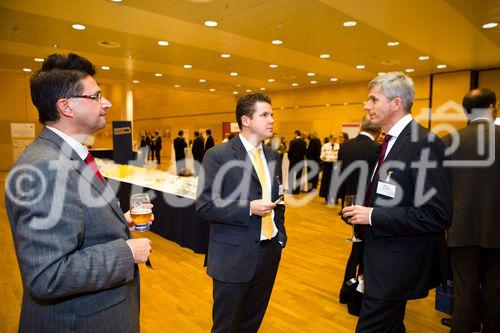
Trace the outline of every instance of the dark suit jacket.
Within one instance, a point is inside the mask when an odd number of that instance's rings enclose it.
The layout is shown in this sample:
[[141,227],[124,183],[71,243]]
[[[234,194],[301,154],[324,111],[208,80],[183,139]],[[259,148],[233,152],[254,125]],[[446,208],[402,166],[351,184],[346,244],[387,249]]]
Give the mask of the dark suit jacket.
[[[448,158],[450,162],[465,161],[485,161],[493,141],[495,145],[492,165],[485,167],[480,167],[474,162],[472,166],[464,167],[456,167],[450,166],[453,180],[454,220],[448,232],[448,247],[480,246],[478,247],[500,249],[500,214],[498,208],[500,193],[500,165],[497,161],[500,157],[500,126],[493,126],[493,133],[490,129],[490,123],[484,120],[475,120],[466,127],[457,132],[459,140],[459,144],[457,148]],[[485,150],[486,154],[482,155],[478,154],[478,132],[483,133],[487,143]],[[448,147],[453,141],[453,135],[442,138]],[[493,140],[488,139],[492,133]]]
[[[400,203],[387,202],[390,198],[372,191],[372,225],[366,232],[363,257],[365,278],[365,293],[372,297],[385,300],[402,300],[426,297],[429,289],[436,287],[444,278],[442,270],[446,267],[444,236],[444,230],[450,226],[452,217],[452,203],[450,174],[442,166],[444,155],[444,144],[436,137],[429,142],[429,131],[412,121],[405,128],[397,139],[382,165],[379,174],[379,179],[385,181],[388,173],[392,170],[391,183],[397,185],[396,196]],[[428,155],[430,161],[435,163],[437,167],[431,168],[424,174],[419,175],[412,163],[420,161],[422,152]],[[431,197],[424,201],[416,193],[419,189],[419,184],[426,193],[433,190],[438,191]]]
[[[250,201],[262,198],[262,189],[251,161],[239,137],[236,137],[228,142],[218,145],[207,152],[203,160],[204,177],[199,178],[196,209],[198,215],[211,223],[207,260],[207,272],[212,278],[224,282],[242,283],[250,281],[255,271],[259,254],[261,227],[261,217],[256,215],[250,216]],[[279,176],[281,171],[279,157],[274,151],[264,147],[264,151],[269,168],[272,181],[272,202],[278,198]],[[286,233],[284,223],[284,205],[278,204],[274,210],[274,221],[278,229],[278,240],[286,244]],[[228,167],[228,162],[235,163],[233,167]]]
[[321,148],[322,145],[320,140],[316,138],[314,138],[310,140],[309,145],[307,148],[306,155],[307,159],[317,161],[318,163],[320,162]]
[[215,146],[214,140],[212,136],[210,135],[208,136],[207,137],[205,141],[205,146],[204,148],[205,152],[207,151],[214,146]]
[[125,241],[130,238],[127,223],[110,187],[103,185],[75,151],[51,130],[43,129],[38,138],[28,147],[10,172],[6,187],[6,207],[11,226],[24,288],[19,330],[25,332],[139,332],[138,272],[134,264],[132,252]]
[[[345,143],[341,145],[338,154],[338,161],[340,164],[342,174],[352,163],[360,161],[366,162],[369,170],[373,170],[377,160],[378,153],[381,145],[374,141],[366,135],[360,134],[354,138],[346,141]],[[353,195],[357,194],[364,197],[364,193],[358,192],[358,185],[360,173],[360,169],[356,168],[345,180],[340,187],[339,192],[339,197],[343,199],[345,195]],[[369,182],[370,173],[368,173],[368,179],[362,179],[364,186],[368,180]]]
[[192,146],[192,152],[194,160],[198,161],[200,163],[202,162],[204,154],[204,140],[202,136],[198,136],[198,137],[194,139]]
[[173,146],[174,144],[175,157],[176,161],[182,160],[185,159],[185,150],[184,150],[187,146],[187,144],[184,138],[182,137],[178,137],[174,139]]
[[290,143],[288,153],[288,158],[290,162],[290,168],[292,167],[299,162],[304,160],[307,148],[306,142],[301,138],[296,138],[290,141]]

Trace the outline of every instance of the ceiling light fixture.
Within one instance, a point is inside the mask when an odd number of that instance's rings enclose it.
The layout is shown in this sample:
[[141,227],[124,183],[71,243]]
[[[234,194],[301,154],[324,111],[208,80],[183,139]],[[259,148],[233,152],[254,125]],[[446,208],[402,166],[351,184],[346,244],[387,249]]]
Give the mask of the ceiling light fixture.
[[101,69],[104,70],[110,70],[110,66],[101,66]]
[[357,22],[355,21],[345,21],[347,22],[343,22],[343,26],[346,27],[353,27],[357,25]]
[[429,60],[430,57],[425,55],[421,56],[419,56],[418,59],[422,61]]
[[405,72],[410,73],[414,72],[414,69],[412,68],[407,68],[406,67]]
[[358,65],[357,64],[356,69],[365,69],[365,65]]
[[320,58],[323,59],[328,59],[330,58],[330,54],[326,53],[322,53],[324,54],[320,54]]
[[192,67],[192,65],[188,64],[186,64],[182,66],[186,69],[191,69]]
[[34,58],[34,61],[37,62],[44,62],[44,59],[42,58]]
[[310,77],[317,75],[313,72],[309,72],[308,71],[307,76],[311,76]]
[[279,67],[278,66],[277,64],[276,64],[269,64],[269,67],[274,69]]
[[395,41],[390,41],[392,42],[388,42],[387,45],[388,46],[392,47],[400,45],[399,44],[399,42]]
[[213,92],[217,89],[213,88],[210,88],[209,91],[211,92]]
[[22,68],[23,72],[32,72],[32,69],[30,68],[23,68],[23,70]]
[[113,2],[117,3],[122,2],[122,0],[110,0]]
[[161,77],[164,75],[161,73],[155,73],[154,75],[157,77]]
[[295,87],[299,86],[299,84],[295,82],[291,84],[291,85]]
[[271,79],[273,78],[269,79],[268,78],[268,82],[272,83],[275,82],[275,79]]
[[248,93],[252,92],[252,90],[250,89],[246,89],[247,94]]
[[237,91],[233,91],[233,95],[234,93],[235,95],[240,93]]
[[482,27],[484,29],[489,29],[494,28],[498,26],[498,23],[496,22],[491,22],[489,23],[483,24]]
[[178,84],[175,84],[174,86],[175,88],[179,88],[182,87]]
[[201,83],[205,83],[206,81],[206,79],[199,79],[200,84]]
[[208,20],[204,22],[204,25],[208,27],[214,27],[218,26],[218,22],[210,20]]
[[133,80],[132,82],[136,84],[141,82],[138,80]]
[[260,89],[261,91],[265,91],[267,89],[265,87],[261,87]]
[[156,43],[160,46],[168,46],[169,44],[169,42],[167,41],[161,40]]
[[312,84],[317,84],[317,81],[313,80],[309,82]]
[[72,27],[73,29],[78,30],[85,30],[86,28],[87,27],[81,24],[73,24]]
[[272,40],[272,44],[276,45],[280,45],[283,44],[283,41],[278,39],[274,40]]
[[231,56],[231,54],[223,53],[225,54],[221,54],[221,57],[224,58],[230,58]]
[[445,64],[440,64],[436,66],[438,69],[443,69],[447,67],[447,65]]
[[237,72],[236,72],[231,72],[230,75],[234,77],[239,75],[238,74]]
[[53,46],[51,47],[55,48],[59,48],[59,44],[53,44]]
[[335,82],[339,80],[337,79],[339,78],[333,77],[329,79],[331,80],[329,81]]

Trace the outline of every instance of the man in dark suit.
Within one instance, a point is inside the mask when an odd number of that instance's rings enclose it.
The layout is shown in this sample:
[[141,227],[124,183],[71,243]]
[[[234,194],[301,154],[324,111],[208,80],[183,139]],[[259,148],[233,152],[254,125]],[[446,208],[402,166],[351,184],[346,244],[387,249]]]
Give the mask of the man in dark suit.
[[294,139],[290,141],[288,153],[289,164],[288,187],[288,191],[294,194],[300,194],[300,186],[305,159],[306,149],[307,151],[307,145],[304,139],[302,139],[300,130],[296,130]]
[[196,210],[199,216],[211,223],[207,259],[207,272],[213,279],[213,323],[212,332],[257,332],[263,319],[272,291],[281,256],[281,251],[286,242],[286,233],[284,225],[284,205],[275,203],[283,189],[279,183],[280,167],[279,155],[263,145],[264,139],[271,137],[273,132],[273,115],[270,98],[260,93],[256,93],[240,97],[236,109],[236,116],[241,132],[239,136],[208,151],[203,160],[197,195]]
[[[497,109],[497,101],[495,93],[488,89],[474,89],[465,95],[462,103],[469,122],[468,126],[442,139],[451,151],[447,162],[451,168],[453,183],[454,217],[447,238],[454,282],[454,297],[452,327],[452,332],[476,332],[478,317],[483,325],[482,332],[500,332],[500,215],[498,211],[498,198],[500,198],[500,182],[498,157],[500,157],[500,127],[494,125]],[[492,160],[488,163],[484,163],[488,158]]]
[[205,145],[204,149],[205,153],[211,148],[215,145],[214,139],[212,136],[212,134],[211,129],[206,129],[205,133],[206,133]]
[[316,190],[318,185],[320,160],[321,150],[322,145],[320,140],[317,137],[317,132],[312,132],[309,137],[309,144],[307,147],[306,156],[307,162],[308,178],[311,183],[311,190]]
[[185,149],[187,146],[187,144],[183,136],[184,133],[183,130],[179,130],[178,133],[178,137],[174,139],[173,145],[174,147],[175,156],[176,164],[176,169],[177,175],[181,175],[181,170],[185,168]]
[[351,223],[365,226],[363,262],[364,274],[364,296],[356,332],[406,332],[403,321],[407,300],[427,297],[429,289],[436,287],[444,278],[442,270],[446,262],[443,251],[444,245],[444,230],[450,226],[452,217],[451,181],[449,173],[443,168],[444,146],[439,139],[414,121],[410,113],[414,97],[414,88],[412,80],[399,72],[392,72],[379,75],[369,83],[370,92],[365,107],[373,123],[382,127],[387,133],[378,156],[378,161],[366,194],[364,206],[356,205],[344,208],[341,213]]
[[129,212],[124,217],[112,190],[101,176],[92,157],[81,143],[89,135],[105,126],[107,110],[111,107],[111,103],[101,95],[101,91],[93,77],[95,70],[94,66],[86,59],[74,54],[64,55],[53,54],[46,58],[40,70],[32,76],[30,83],[32,100],[39,113],[39,120],[45,126],[33,143],[28,146],[9,174],[6,181],[6,207],[11,227],[24,288],[19,328],[20,332],[139,332],[139,272],[135,264],[145,262],[151,250],[151,243],[147,238],[131,239],[128,225],[131,221]]
[[[362,119],[360,133],[355,138],[348,140],[340,147],[338,155],[338,160],[341,170],[341,175],[345,172],[347,168],[355,163],[361,164],[368,170],[372,170],[376,162],[380,146],[376,141],[381,132],[380,126],[374,125],[370,120],[370,116],[366,115]],[[357,279],[359,274],[362,274],[361,263],[363,244],[362,242],[353,242],[351,252],[346,267],[344,278],[339,297],[341,303],[347,303],[349,313],[359,315],[361,297],[355,290],[357,284],[351,282]],[[340,185],[339,196],[343,199],[347,195],[357,195],[362,197],[365,195],[358,188],[360,177],[360,168],[356,167]],[[360,181],[364,188],[366,181],[366,176]],[[357,236],[359,237],[358,228],[355,228]]]
[[194,138],[192,146],[192,150],[193,158],[195,162],[194,164],[195,168],[195,174],[197,175],[199,174],[199,170],[203,159],[204,153],[204,140],[202,135],[197,131],[195,131],[194,134],[195,138]]
[[159,133],[160,132],[155,131],[154,134],[154,136],[152,140],[152,147],[154,156],[153,157],[153,161],[156,157],[157,164],[161,164],[161,155],[162,143],[162,139]]

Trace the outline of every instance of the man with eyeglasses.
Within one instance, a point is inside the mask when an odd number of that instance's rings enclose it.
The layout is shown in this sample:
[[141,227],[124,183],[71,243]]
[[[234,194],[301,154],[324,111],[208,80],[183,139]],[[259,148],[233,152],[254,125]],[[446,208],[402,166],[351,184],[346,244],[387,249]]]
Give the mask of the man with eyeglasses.
[[101,90],[94,79],[95,67],[86,59],[75,54],[63,55],[53,54],[45,59],[42,69],[33,75],[30,82],[32,100],[39,112],[39,120],[44,126],[38,137],[25,151],[10,172],[6,180],[6,207],[11,226],[24,289],[19,328],[21,332],[139,332],[139,274],[137,264],[146,262],[151,250],[151,241],[145,238],[131,239],[130,213],[123,214],[113,192],[99,172],[92,157],[81,143],[88,135],[105,127],[107,110],[111,107],[111,103],[101,95]]

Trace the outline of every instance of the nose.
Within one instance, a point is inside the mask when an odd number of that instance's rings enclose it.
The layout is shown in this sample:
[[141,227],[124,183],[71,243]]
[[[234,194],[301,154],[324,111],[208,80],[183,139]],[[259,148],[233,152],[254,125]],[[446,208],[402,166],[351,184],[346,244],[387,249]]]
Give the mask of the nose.
[[112,107],[112,105],[110,101],[103,97],[101,97],[101,105],[103,109],[108,109]]
[[368,101],[364,104],[364,107],[363,105],[364,110],[368,111],[371,110],[371,103],[372,102]]

